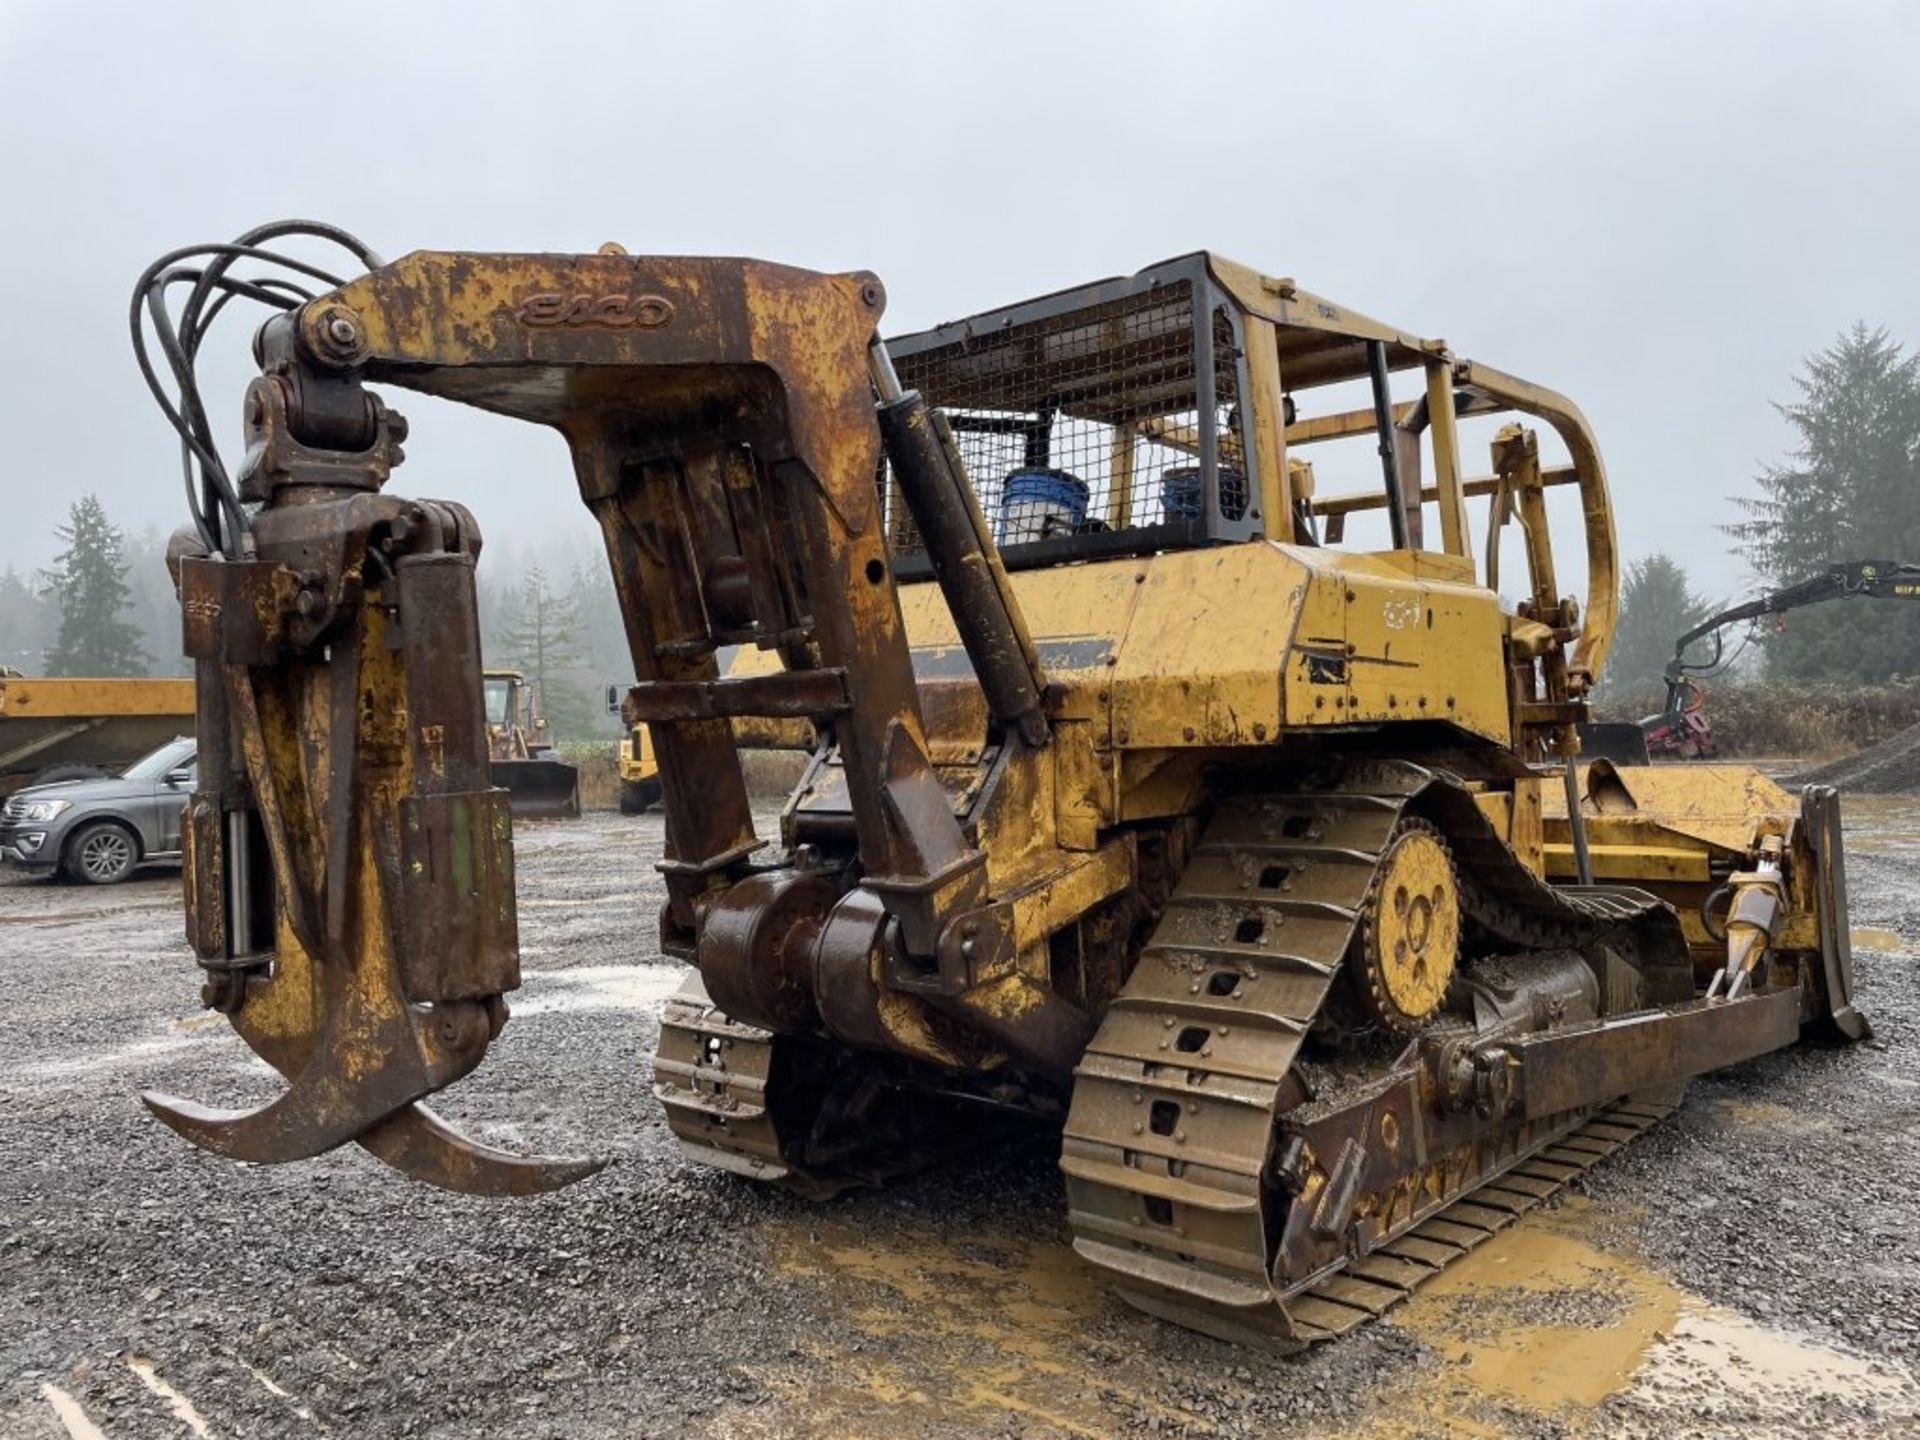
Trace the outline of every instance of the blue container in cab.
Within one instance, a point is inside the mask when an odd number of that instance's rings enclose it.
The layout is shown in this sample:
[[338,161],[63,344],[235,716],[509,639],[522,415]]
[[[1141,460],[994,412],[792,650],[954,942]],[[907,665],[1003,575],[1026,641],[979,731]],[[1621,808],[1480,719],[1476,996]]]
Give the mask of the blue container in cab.
[[1075,534],[1085,521],[1090,492],[1086,482],[1064,470],[1036,467],[1014,469],[1006,478],[1000,505],[996,543],[1004,546]]
[[[1168,523],[1202,520],[1204,508],[1204,486],[1202,469],[1197,466],[1181,466],[1165,471],[1160,482],[1164,520]],[[1247,490],[1245,477],[1241,472],[1222,465],[1218,471],[1222,515],[1226,520],[1239,520],[1245,515]]]

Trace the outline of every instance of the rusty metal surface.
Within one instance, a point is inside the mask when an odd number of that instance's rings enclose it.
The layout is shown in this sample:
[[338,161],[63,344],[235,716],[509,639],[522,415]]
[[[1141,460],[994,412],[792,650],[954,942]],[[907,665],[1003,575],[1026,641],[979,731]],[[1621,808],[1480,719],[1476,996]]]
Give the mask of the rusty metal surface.
[[734,1019],[775,1031],[804,1034],[818,1019],[812,995],[813,950],[828,912],[840,896],[837,888],[826,876],[764,871],[732,886],[713,903],[704,919],[696,957],[698,969],[714,1002]]
[[[859,684],[825,704],[796,677],[782,700],[761,701],[781,716],[834,714],[866,880],[885,895],[911,950],[930,952],[942,917],[977,893],[967,874],[978,867],[932,777],[872,483],[880,449],[866,355],[885,297],[872,275],[827,276],[759,262],[647,257],[412,254],[303,309],[302,348],[316,365],[425,390],[559,428],[570,442],[583,498],[602,520],[640,685],[710,686],[718,647],[748,639],[859,677]],[[704,713],[726,692],[682,688],[661,693],[654,718],[671,847],[670,920],[690,935],[702,897],[741,877],[711,864],[751,843],[752,829],[729,729]]]
[[[533,1194],[590,1173],[592,1162],[519,1158],[463,1138],[419,1103],[481,1060],[518,980],[509,806],[489,782],[473,577],[480,536],[463,509],[385,495],[407,428],[364,384],[385,381],[558,429],[606,545],[634,669],[625,722],[649,742],[667,814],[661,947],[699,967],[662,1022],[654,1091],[691,1156],[818,1194],[913,1163],[905,1121],[956,1093],[1067,1120],[1064,1150],[1076,1244],[1139,1306],[1226,1337],[1293,1345],[1345,1333],[1661,1113],[1616,1097],[1774,1048],[1823,1011],[1849,1024],[1838,817],[1812,796],[1798,825],[1756,781],[1588,771],[1592,811],[1558,809],[1558,831],[1599,868],[1681,891],[1735,872],[1726,999],[1699,1000],[1687,925],[1641,888],[1550,885],[1539,801],[1549,759],[1567,760],[1615,620],[1613,518],[1593,436],[1566,400],[1222,262],[1195,256],[1175,329],[1127,332],[1175,299],[1138,280],[1046,298],[1004,335],[944,329],[938,370],[1034,374],[1015,412],[956,387],[939,416],[901,391],[877,337],[879,282],[733,259],[417,253],[301,304],[263,329],[238,492],[179,565],[187,644],[202,684],[203,784],[189,817],[188,889],[208,997],[290,1084],[268,1107],[234,1113],[153,1097],[165,1121],[222,1154],[277,1161],[353,1140],[407,1174],[482,1194]],[[1371,372],[1397,550],[1344,557],[1316,542],[1312,471],[1286,445],[1364,432],[1348,417],[1293,418],[1295,391]],[[1009,575],[954,437],[1022,445],[1021,465],[1044,468],[1060,420],[1104,507],[1012,558],[1089,562]],[[755,833],[733,722],[819,742],[775,841]],[[1485,493],[1525,531],[1528,597],[1511,616],[1469,552],[1464,496]],[[1542,416],[1572,450],[1570,471],[1544,471],[1531,430],[1502,429],[1491,482],[1461,480],[1457,414]],[[1593,592],[1585,609],[1560,594],[1544,487],[1578,485]],[[913,533],[938,584],[903,597],[889,540]],[[1214,518],[1184,530],[1152,478],[1199,485]],[[1432,455],[1441,550],[1420,551],[1423,455]],[[1424,398],[1393,407],[1388,368],[1419,369]],[[1127,537],[1157,502],[1166,544]],[[1326,540],[1357,505],[1330,502]]]
[[[1501,1106],[1435,1105],[1458,1061],[1446,1026],[1428,1032],[1399,1069],[1375,1066],[1319,1096],[1298,1068],[1307,1039],[1341,1004],[1336,987],[1357,932],[1383,897],[1375,874],[1414,811],[1458,856],[1463,911],[1503,944],[1530,949],[1600,941],[1668,962],[1685,951],[1669,911],[1640,891],[1554,892],[1519,864],[1464,790],[1415,766],[1358,767],[1343,782],[1221,804],[1140,961],[1080,1064],[1063,1152],[1077,1246],[1132,1304],[1224,1338],[1287,1348],[1345,1332],[1376,1309],[1341,1304],[1327,1278],[1458,1210],[1477,1189],[1541,1154],[1589,1117],[1592,1097],[1548,1116],[1508,1118]],[[1527,1003],[1495,1009],[1461,1039],[1558,1023],[1564,1009]],[[1660,998],[1656,967],[1627,1003]],[[1785,1005],[1797,1014],[1798,992],[1783,991]],[[1631,1077],[1613,1095],[1640,1088]]]
[[1707,1000],[1646,1014],[1602,1021],[1594,1026],[1502,1042],[1500,1047],[1513,1071],[1513,1112],[1532,1120],[1607,1102],[1633,1089],[1650,1088],[1729,1066],[1789,1045],[1798,1038],[1803,999],[1797,986],[1729,1001]]
[[774,676],[756,676],[708,681],[653,682],[634,687],[623,702],[621,715],[630,727],[645,722],[664,723],[732,717],[826,719],[851,708],[849,675],[840,668],[821,668]]
[[1816,870],[1815,893],[1826,1019],[1847,1039],[1857,1041],[1870,1038],[1873,1032],[1865,1017],[1854,1007],[1852,993],[1852,946],[1839,791],[1827,786],[1811,785],[1803,790],[1802,812]]
[[159,1094],[142,1097],[160,1120],[207,1149],[260,1164],[306,1157],[356,1138],[406,1172],[452,1188],[524,1194],[577,1177],[585,1163],[518,1159],[468,1141],[416,1103],[473,1069],[507,1018],[503,995],[519,983],[509,823],[504,794],[487,789],[489,745],[481,707],[478,621],[473,578],[479,532],[461,507],[380,495],[405,425],[353,385],[304,375],[286,359],[286,337],[270,326],[262,350],[276,368],[256,386],[246,495],[262,503],[250,522],[250,558],[178,557],[187,649],[223,703],[202,709],[201,785],[192,806],[186,893],[209,1000],[289,1083],[280,1097],[250,1111],[223,1110]]

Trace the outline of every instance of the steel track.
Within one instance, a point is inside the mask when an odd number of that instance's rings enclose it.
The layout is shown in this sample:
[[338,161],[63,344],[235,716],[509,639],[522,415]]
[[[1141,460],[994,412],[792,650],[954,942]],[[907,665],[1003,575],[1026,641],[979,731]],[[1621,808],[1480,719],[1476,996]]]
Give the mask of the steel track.
[[[1664,907],[1640,891],[1547,886],[1517,862],[1456,781],[1410,764],[1387,762],[1351,768],[1334,783],[1292,793],[1234,797],[1218,805],[1137,963],[1078,1066],[1062,1152],[1075,1248],[1139,1309],[1225,1339],[1286,1349],[1338,1337],[1390,1309],[1424,1282],[1670,1112],[1673,1105],[1646,1099],[1493,1129],[1471,1165],[1456,1164],[1364,1254],[1284,1290],[1272,1281],[1274,1208],[1287,1204],[1265,1174],[1287,1080],[1344,964],[1391,836],[1412,809],[1441,822],[1460,877],[1464,913],[1484,931],[1523,948],[1559,947],[1660,919]],[[689,1159],[819,1198],[876,1177],[874,1169],[826,1172],[796,1164],[794,1137],[780,1134],[769,1100],[779,1036],[732,1020],[714,1008],[695,971],[663,1013],[653,1089]]]

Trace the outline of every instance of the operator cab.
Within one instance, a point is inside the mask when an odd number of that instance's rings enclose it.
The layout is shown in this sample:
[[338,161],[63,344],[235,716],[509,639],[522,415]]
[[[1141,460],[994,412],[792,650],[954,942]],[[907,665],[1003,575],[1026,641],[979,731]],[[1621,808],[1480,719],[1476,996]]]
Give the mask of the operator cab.
[[[1488,528],[1496,531],[1513,514],[1520,483],[1497,474],[1464,478],[1460,425],[1473,417],[1539,415],[1567,438],[1574,465],[1538,467],[1537,487],[1600,484],[1598,456],[1576,410],[1551,393],[1456,359],[1443,342],[1413,336],[1205,251],[887,341],[902,384],[918,391],[944,416],[1008,570],[1257,539],[1309,547],[1349,546],[1349,526],[1370,517],[1375,529],[1351,549],[1426,557],[1421,574],[1500,589],[1497,535],[1477,566],[1464,501],[1488,497]],[[882,475],[896,574],[905,581],[932,575],[924,547],[897,489]],[[1324,458],[1326,475],[1354,486],[1325,496],[1311,456]]]

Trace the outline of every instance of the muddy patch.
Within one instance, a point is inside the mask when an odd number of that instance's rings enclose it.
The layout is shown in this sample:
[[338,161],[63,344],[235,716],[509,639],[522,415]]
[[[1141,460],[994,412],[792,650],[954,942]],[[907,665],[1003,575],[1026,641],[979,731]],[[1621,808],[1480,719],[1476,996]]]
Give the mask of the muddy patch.
[[1920,1424],[1920,1387],[1907,1372],[1784,1329],[1768,1327],[1686,1290],[1616,1242],[1634,1227],[1631,1215],[1601,1213],[1577,1195],[1501,1233],[1427,1284],[1387,1322],[1420,1338],[1437,1360],[1415,1383],[1385,1398],[1349,1433],[1388,1440],[1438,1434],[1497,1436],[1559,1433],[1579,1436],[1729,1434],[1748,1436],[1877,1435]]

